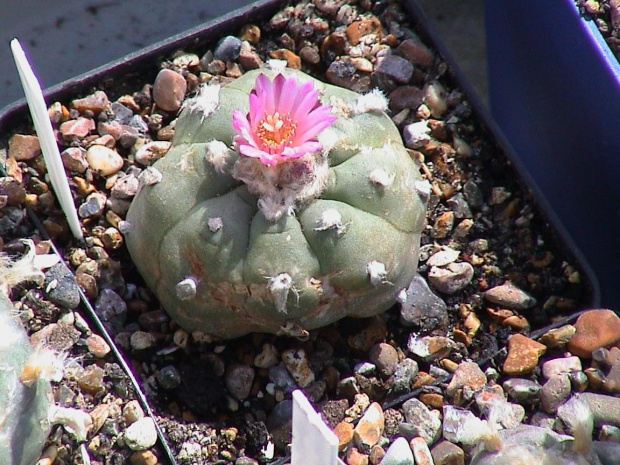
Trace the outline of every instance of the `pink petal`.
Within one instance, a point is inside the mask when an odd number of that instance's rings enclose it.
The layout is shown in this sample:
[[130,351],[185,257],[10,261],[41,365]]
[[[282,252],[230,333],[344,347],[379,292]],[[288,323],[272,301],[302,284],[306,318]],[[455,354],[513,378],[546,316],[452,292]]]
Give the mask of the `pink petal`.
[[253,127],[263,117],[264,113],[264,108],[259,97],[255,93],[251,93],[249,97],[250,119],[250,123]]
[[285,82],[281,92],[282,94],[279,99],[278,106],[279,112],[284,115],[290,114],[293,108],[295,103],[298,96],[298,84],[295,78],[288,78]]
[[256,86],[257,94],[266,114],[273,114],[275,111],[275,105],[273,84],[271,80],[264,74],[260,74],[256,81]]
[[[318,101],[318,91],[309,89],[303,93],[300,93],[301,98],[297,98],[293,112],[291,116],[295,120],[299,121],[304,119],[309,112],[317,105]],[[311,82],[308,84],[312,84]]]
[[294,143],[297,144],[302,143],[314,137],[324,129],[328,127],[333,123],[335,115],[328,115],[325,117],[321,118],[317,121],[311,126],[304,126],[305,131],[300,131],[295,134]]
[[287,80],[282,74],[279,74],[274,78],[273,83],[274,107],[274,112],[278,111],[278,112],[282,113],[280,109],[280,102],[282,95],[282,91],[285,84]]

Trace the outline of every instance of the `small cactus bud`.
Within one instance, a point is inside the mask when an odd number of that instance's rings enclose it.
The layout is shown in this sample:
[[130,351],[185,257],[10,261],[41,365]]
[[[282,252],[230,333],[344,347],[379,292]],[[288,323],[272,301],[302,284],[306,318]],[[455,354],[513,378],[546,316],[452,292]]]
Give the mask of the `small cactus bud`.
[[370,173],[368,178],[370,182],[384,188],[390,186],[394,179],[394,175],[391,176],[387,174],[387,172],[381,168],[377,168]]
[[292,277],[287,273],[280,273],[280,274],[269,279],[268,288],[272,295],[273,295],[277,310],[282,313],[287,313],[286,307],[287,303],[288,294],[292,287]]
[[339,236],[345,232],[345,226],[342,222],[342,215],[335,209],[331,208],[323,211],[317,225],[314,229],[317,231],[323,231],[331,229],[335,230]]
[[387,272],[384,264],[380,262],[376,261],[372,261],[367,264],[367,272],[370,278],[370,280],[373,286],[377,286],[381,284],[386,283]]
[[221,217],[211,217],[213,218],[209,218],[207,223],[208,225],[209,230],[214,233],[222,229],[223,227],[223,221]]
[[177,283],[175,289],[177,297],[181,300],[189,300],[195,297],[197,290],[197,279],[193,277],[189,277]]

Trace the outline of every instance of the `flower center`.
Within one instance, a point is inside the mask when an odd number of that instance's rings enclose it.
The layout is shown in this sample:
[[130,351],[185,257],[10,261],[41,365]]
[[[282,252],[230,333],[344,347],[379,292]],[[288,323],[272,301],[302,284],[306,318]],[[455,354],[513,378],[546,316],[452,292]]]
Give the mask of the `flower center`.
[[278,112],[264,116],[260,121],[257,127],[256,134],[270,153],[277,150],[281,150],[282,145],[292,145],[292,136],[294,135],[297,125],[297,123],[291,119],[289,115],[282,115]]

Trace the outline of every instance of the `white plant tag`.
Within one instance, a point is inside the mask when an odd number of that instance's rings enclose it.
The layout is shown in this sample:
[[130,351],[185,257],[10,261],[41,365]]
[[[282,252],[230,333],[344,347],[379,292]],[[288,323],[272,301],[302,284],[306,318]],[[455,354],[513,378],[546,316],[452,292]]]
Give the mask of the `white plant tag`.
[[293,405],[293,415],[291,461],[291,465],[345,465],[338,457],[338,438],[323,421],[320,416],[314,409],[301,390],[297,390],[292,393]]

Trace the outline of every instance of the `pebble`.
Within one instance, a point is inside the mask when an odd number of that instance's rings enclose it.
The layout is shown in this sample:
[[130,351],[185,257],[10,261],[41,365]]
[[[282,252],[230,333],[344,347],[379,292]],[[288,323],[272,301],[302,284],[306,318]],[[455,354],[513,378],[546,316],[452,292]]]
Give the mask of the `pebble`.
[[165,155],[170,148],[172,142],[166,141],[151,141],[141,146],[135,153],[135,161],[144,166],[149,166]]
[[395,115],[396,114],[404,110],[416,110],[423,102],[424,97],[421,88],[414,86],[400,86],[389,93],[389,107]]
[[291,392],[298,387],[295,382],[284,365],[283,363],[273,366],[268,369],[268,376],[270,381],[275,384],[275,386],[287,393]]
[[91,145],[86,152],[86,159],[91,169],[100,175],[105,177],[110,176],[120,171],[123,166],[123,158],[114,150],[104,146],[96,145]]
[[291,440],[292,430],[292,413],[293,407],[292,400],[286,399],[276,404],[276,405],[268,416],[266,423],[267,428],[272,437],[274,444],[278,447],[284,450]]
[[449,338],[441,336],[420,336],[412,332],[409,337],[407,343],[407,349],[413,354],[426,362],[445,357],[456,347],[456,344]]
[[455,396],[459,390],[463,390],[465,388],[472,392],[478,391],[486,385],[487,379],[484,373],[477,363],[465,361],[459,364],[446,390],[446,394],[451,397]]
[[26,161],[34,159],[41,154],[41,149],[38,137],[33,135],[14,134],[9,140],[8,156],[18,161]]
[[605,309],[597,309],[595,310],[590,310],[580,315],[575,324],[576,331],[570,340],[567,347],[572,354],[585,358],[590,358],[593,351],[599,348],[608,346],[620,341],[620,318],[616,313],[611,310]]
[[82,139],[89,135],[91,131],[94,131],[96,127],[93,118],[78,117],[77,119],[70,120],[63,123],[59,126],[59,131],[65,141],[70,141],[78,139]]
[[410,358],[405,358],[398,363],[391,379],[391,386],[393,391],[397,393],[402,392],[410,391],[413,381],[418,374],[419,368],[417,362]]
[[339,442],[338,449],[341,453],[353,440],[353,432],[354,428],[352,423],[346,421],[342,421],[335,426],[333,430]]
[[249,396],[255,376],[255,371],[251,366],[243,364],[236,363],[229,366],[226,372],[224,380],[227,389],[231,396],[238,400],[243,401]]
[[411,447],[409,445],[408,441],[403,437],[397,437],[387,450],[385,455],[381,461],[381,465],[415,465],[414,458]]
[[93,192],[87,196],[85,200],[78,208],[78,215],[82,218],[90,218],[100,216],[104,211],[106,206],[107,198],[103,193],[99,192]]
[[80,301],[80,296],[79,287],[71,271],[62,263],[58,263],[48,269],[45,275],[44,289],[50,301],[64,308],[73,309],[79,305]]
[[372,465],[379,465],[381,461],[385,455],[385,450],[380,445],[376,445],[371,448],[371,449],[368,456],[369,460]]
[[144,450],[154,446],[157,441],[157,433],[154,421],[149,417],[145,417],[140,419],[139,419],[130,425],[124,432],[124,439],[127,446],[133,450]]
[[143,331],[136,331],[131,334],[130,343],[132,349],[137,351],[144,350],[148,349],[152,347],[156,344],[156,340],[155,336],[151,333]]
[[572,372],[581,371],[582,369],[581,361],[578,357],[574,356],[572,357],[558,358],[545,361],[542,365],[542,373],[544,377],[548,379],[556,375],[563,374],[568,374]]
[[426,84],[423,89],[424,101],[427,106],[431,111],[431,115],[435,118],[440,118],[444,115],[448,108],[447,99],[447,93],[444,87],[437,81],[433,81]]
[[181,74],[169,69],[162,69],[157,75],[153,85],[152,91],[153,99],[156,105],[164,111],[175,112],[179,110],[184,99],[187,88],[187,83],[185,79]]
[[415,39],[407,39],[402,41],[396,49],[396,53],[415,65],[419,66],[425,69],[430,67],[433,63],[435,58],[433,52],[420,41]]
[[423,439],[418,437],[419,438],[413,438],[410,442],[410,447],[413,453],[414,459],[416,465],[433,465],[434,463],[432,455],[428,445]]
[[507,282],[503,284],[492,288],[486,291],[484,294],[485,299],[492,303],[514,310],[525,310],[530,308],[537,304],[535,299],[527,293],[516,286],[511,282]]
[[82,174],[84,173],[89,166],[85,156],[85,150],[79,147],[69,147],[61,152],[61,157],[64,167],[70,171],[76,172]]
[[302,61],[310,65],[316,65],[320,63],[321,57],[318,51],[315,47],[311,46],[303,46],[299,52],[299,55]]
[[514,334],[508,340],[508,351],[507,356],[502,367],[502,371],[506,374],[516,376],[532,372],[538,364],[539,357],[544,354],[546,350],[545,346],[527,337],[520,334]]
[[403,326],[417,326],[423,331],[429,331],[438,327],[445,327],[449,324],[448,310],[445,301],[435,294],[429,287],[425,278],[417,272],[406,290],[406,299],[400,303],[400,321]]
[[394,347],[386,343],[379,343],[372,347],[369,353],[369,358],[376,366],[380,374],[384,377],[390,377],[395,371],[399,360],[398,353]]
[[571,386],[569,378],[566,374],[561,374],[553,377],[543,384],[540,393],[541,409],[548,413],[554,413],[559,405],[560,405],[567,399],[571,392]]
[[301,69],[301,58],[290,50],[283,48],[279,49],[273,51],[269,53],[270,58],[284,60],[287,62],[287,67],[294,69]]
[[385,419],[382,408],[378,402],[372,402],[354,429],[354,440],[357,447],[364,451],[369,451],[371,447],[378,443],[384,430],[385,424]]
[[158,458],[151,450],[142,450],[133,452],[130,456],[129,459],[132,465],[156,465],[160,462]]
[[382,37],[383,33],[382,27],[380,21],[374,17],[368,17],[353,22],[345,29],[346,36],[351,45],[358,45],[362,39],[362,37],[372,34],[376,36],[379,40]]
[[256,356],[254,360],[254,365],[258,368],[269,368],[277,364],[279,360],[280,355],[278,349],[274,345],[269,343],[265,343],[262,348],[262,351],[258,354]]
[[384,320],[379,316],[378,316],[368,319],[368,324],[363,329],[347,338],[347,342],[350,347],[354,349],[366,352],[370,350],[374,344],[383,340],[387,337],[387,330]]
[[407,124],[403,129],[403,136],[406,147],[413,149],[418,149],[424,146],[430,142],[431,138],[430,133],[432,131],[425,120]]
[[620,427],[620,397],[588,392],[579,394],[578,398],[586,403],[593,415],[595,426],[600,426],[607,424]]
[[351,447],[347,452],[345,456],[346,465],[368,465],[369,461],[368,456],[360,451],[355,447]]
[[454,262],[459,258],[460,252],[449,247],[444,247],[431,255],[426,262],[428,266],[433,266],[442,267]]
[[315,380],[315,376],[310,366],[306,352],[303,348],[293,349],[284,350],[281,355],[282,356],[282,360],[287,369],[297,384],[299,386],[303,388],[308,386]]
[[105,373],[103,369],[96,365],[89,365],[80,372],[78,374],[76,378],[78,384],[80,388],[89,393],[95,395],[105,390],[105,387],[103,382]]
[[540,384],[533,380],[521,378],[510,378],[503,383],[502,386],[510,398],[521,404],[533,404],[537,402],[539,398],[539,394],[542,387]]
[[157,373],[156,377],[160,387],[165,390],[173,390],[180,386],[181,382],[181,376],[179,372],[173,365],[168,365],[161,368]]
[[454,221],[455,217],[454,212],[450,211],[446,211],[437,216],[435,222],[431,230],[431,236],[436,239],[441,239],[445,238],[449,235],[452,230],[454,226]]
[[[246,70],[250,70],[260,68],[263,64],[263,62],[259,55],[252,49],[248,42],[244,41],[242,44],[239,57],[239,64]],[[303,52],[309,47],[304,47],[300,52],[300,57],[304,60],[304,56]]]
[[446,267],[439,267],[433,266],[428,273],[428,279],[430,284],[441,293],[451,295],[462,290],[470,284],[474,275],[474,268],[469,262],[456,262],[448,264]]
[[218,42],[213,53],[214,58],[219,60],[226,61],[231,61],[235,60],[239,57],[242,43],[242,40],[234,36],[225,36]]
[[398,425],[398,430],[405,438],[410,439],[414,437],[422,437],[429,445],[433,443],[440,437],[441,433],[442,423],[439,417],[438,411],[432,411],[422,402],[416,398],[412,398],[403,403],[402,407],[402,411],[406,421]]
[[95,305],[95,310],[98,316],[104,321],[110,321],[115,318],[120,317],[124,317],[127,311],[127,305],[124,299],[123,299],[115,292],[111,289],[104,288],[101,291]]
[[144,418],[145,414],[140,404],[137,400],[131,400],[125,404],[122,410],[122,415],[124,420],[127,424],[131,424],[142,418]]
[[132,197],[136,194],[138,190],[139,184],[138,178],[133,174],[128,174],[119,177],[114,184],[111,189],[111,195],[116,198],[123,199],[127,199]]
[[108,343],[100,335],[93,334],[86,339],[86,344],[90,353],[92,353],[95,357],[99,358],[103,358],[110,353],[111,349]]
[[391,78],[400,83],[405,84],[409,82],[413,74],[414,68],[412,64],[407,60],[398,56],[392,55],[388,55],[377,60],[377,64],[375,67],[375,71]]
[[[26,189],[16,179],[9,177],[0,177],[0,196],[5,196],[5,205],[13,206],[18,205],[24,202],[26,198]],[[14,230],[17,225],[7,224],[9,230]],[[21,214],[16,220],[17,223],[21,222]],[[4,212],[5,218],[7,215],[7,211]],[[15,231],[7,231],[7,233],[12,233]]]
[[99,90],[83,98],[78,99],[74,99],[71,103],[72,107],[76,109],[79,113],[83,113],[87,111],[90,111],[96,114],[100,113],[106,109],[110,103],[108,97],[106,93],[100,90]]
[[539,342],[545,345],[549,348],[557,348],[564,347],[570,340],[575,333],[577,329],[572,325],[565,325],[558,328],[551,329],[539,338]]
[[252,44],[257,44],[260,40],[261,36],[261,32],[260,28],[256,25],[252,24],[245,24],[242,28],[239,35],[241,39],[247,41]]
[[465,465],[465,453],[460,447],[446,440],[441,440],[432,447],[431,452],[435,465]]

